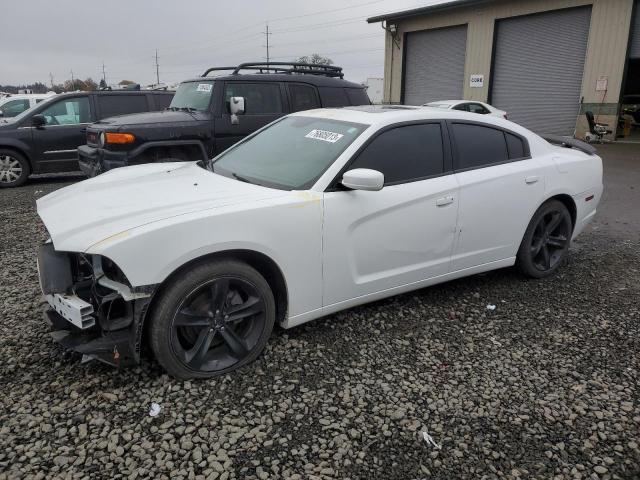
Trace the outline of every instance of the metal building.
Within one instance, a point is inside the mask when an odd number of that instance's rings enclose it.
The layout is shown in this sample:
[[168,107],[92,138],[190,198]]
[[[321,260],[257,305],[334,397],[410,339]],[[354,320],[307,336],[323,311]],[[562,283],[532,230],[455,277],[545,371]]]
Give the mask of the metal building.
[[386,31],[384,83],[384,102],[420,105],[435,100],[462,99],[484,101],[508,112],[510,119],[540,133],[583,136],[589,130],[585,112],[592,111],[598,123],[606,123],[613,132],[611,138],[640,141],[640,0],[458,0],[369,18],[368,23],[381,22]]

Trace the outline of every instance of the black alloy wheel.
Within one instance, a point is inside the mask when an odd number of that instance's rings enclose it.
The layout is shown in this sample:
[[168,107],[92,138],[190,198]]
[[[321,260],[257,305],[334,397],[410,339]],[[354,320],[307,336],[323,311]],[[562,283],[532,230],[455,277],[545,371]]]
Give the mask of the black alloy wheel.
[[247,265],[237,262],[217,262],[202,266],[190,272],[171,286],[161,300],[158,311],[152,320],[152,346],[158,360],[169,373],[179,378],[200,378],[214,376],[234,370],[256,358],[264,347],[273,327],[275,312],[273,296],[266,281],[260,274]]
[[527,275],[536,278],[540,278],[550,275],[561,265],[567,254],[573,230],[571,215],[566,207],[561,201],[551,200],[542,205],[534,215],[524,236],[517,258],[517,263],[521,271]]

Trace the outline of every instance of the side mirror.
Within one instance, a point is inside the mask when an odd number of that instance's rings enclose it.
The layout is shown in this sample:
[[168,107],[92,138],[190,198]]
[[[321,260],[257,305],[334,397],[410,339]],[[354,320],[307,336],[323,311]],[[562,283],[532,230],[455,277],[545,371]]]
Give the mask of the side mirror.
[[359,168],[347,171],[344,174],[341,182],[343,186],[353,190],[378,191],[382,189],[384,185],[384,174],[376,170]]
[[37,114],[32,117],[31,121],[33,126],[37,128],[43,128],[46,124],[46,120],[44,116],[40,114]]
[[230,97],[230,103],[231,123],[235,125],[239,123],[238,115],[243,115],[245,112],[245,97]]

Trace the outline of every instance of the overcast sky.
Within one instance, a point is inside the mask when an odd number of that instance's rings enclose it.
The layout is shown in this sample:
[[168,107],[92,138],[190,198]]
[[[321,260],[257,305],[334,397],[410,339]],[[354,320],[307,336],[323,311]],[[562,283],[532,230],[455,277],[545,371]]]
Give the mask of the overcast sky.
[[70,78],[72,68],[76,78],[92,77],[96,82],[102,77],[102,62],[105,62],[107,83],[128,79],[144,84],[155,83],[155,49],[158,48],[161,82],[175,82],[200,74],[208,67],[234,65],[244,61],[262,61],[266,56],[265,20],[269,22],[271,60],[288,61],[303,55],[317,53],[330,57],[336,65],[343,66],[348,80],[361,81],[369,77],[381,77],[383,73],[384,37],[380,24],[366,24],[366,17],[378,14],[439,3],[443,0],[326,0],[319,2],[284,0],[241,0],[231,1],[197,0],[109,0],[105,2],[66,0],[4,1],[0,18],[0,84],[23,84],[38,81],[48,84],[50,72],[56,84]]

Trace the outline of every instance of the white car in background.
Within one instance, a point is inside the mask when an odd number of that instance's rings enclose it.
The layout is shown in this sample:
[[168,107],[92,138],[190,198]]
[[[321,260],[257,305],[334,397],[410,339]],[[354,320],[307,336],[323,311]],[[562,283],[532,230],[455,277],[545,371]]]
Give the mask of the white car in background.
[[5,118],[10,118],[16,116],[44,100],[56,95],[53,91],[45,94],[13,94],[0,98],[0,117]]
[[[68,348],[117,366],[139,362],[142,342],[148,342],[158,362],[173,376],[184,378],[210,377],[232,371],[255,359],[265,346],[276,321],[286,329],[351,307],[453,279],[514,265],[527,276],[541,278],[553,274],[564,261],[571,242],[593,218],[602,193],[602,161],[589,144],[565,139],[564,149],[507,120],[451,110],[415,107],[368,106],[298,112],[276,120],[208,162],[147,164],[117,169],[53,192],[37,200],[37,209],[51,238],[38,252],[40,285],[51,308],[46,313],[56,340]],[[242,97],[232,97],[232,114],[241,114]]]
[[441,101],[432,102],[422,105],[437,108],[450,109],[485,115],[488,115],[508,119],[508,113],[498,109],[486,103],[477,101],[461,100],[447,100]]

